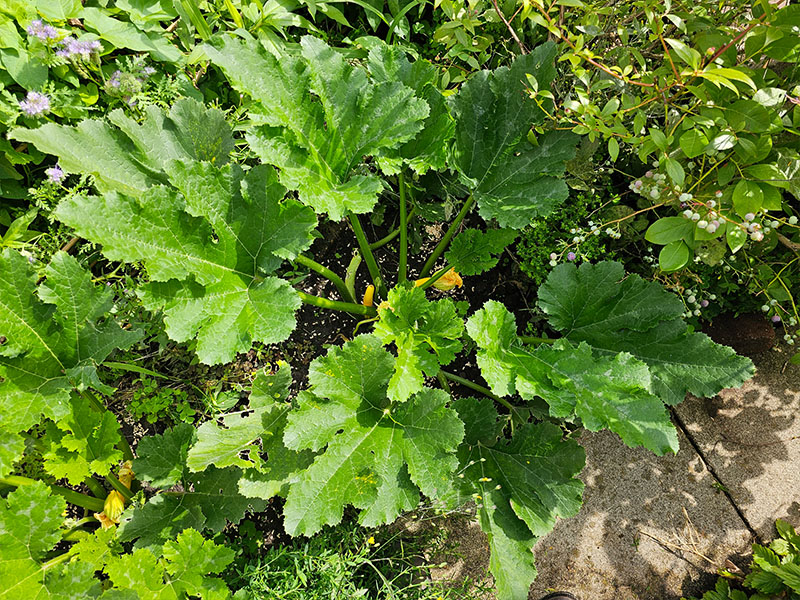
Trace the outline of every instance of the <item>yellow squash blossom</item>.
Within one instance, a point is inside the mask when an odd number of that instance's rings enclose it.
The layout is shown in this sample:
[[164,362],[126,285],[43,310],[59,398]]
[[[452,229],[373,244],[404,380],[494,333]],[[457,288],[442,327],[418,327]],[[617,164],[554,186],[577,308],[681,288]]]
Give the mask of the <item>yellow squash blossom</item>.
[[119,470],[118,477],[119,481],[129,489],[131,488],[131,482],[135,475],[132,469],[132,465],[131,461],[125,461]]
[[115,490],[112,490],[107,497],[104,504],[104,512],[107,518],[118,525],[120,516],[124,510],[125,500],[124,496],[119,492]]
[[[432,286],[441,291],[448,291],[457,286],[462,288],[463,284],[463,281],[460,275],[456,272],[454,268],[452,268],[432,284],[434,285]],[[431,278],[427,277],[425,278],[419,279],[414,282],[415,287],[421,286]]]

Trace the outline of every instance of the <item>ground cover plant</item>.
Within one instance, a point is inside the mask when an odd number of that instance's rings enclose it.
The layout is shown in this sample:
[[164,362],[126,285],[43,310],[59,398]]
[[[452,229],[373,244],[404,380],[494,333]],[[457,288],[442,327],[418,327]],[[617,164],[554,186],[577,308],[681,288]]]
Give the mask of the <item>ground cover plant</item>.
[[[752,376],[752,363],[687,326],[685,303],[659,285],[612,261],[554,266],[536,291],[540,336],[519,332],[517,315],[497,299],[456,301],[447,294],[494,269],[525,227],[552,216],[571,196],[567,179],[583,134],[551,126],[556,105],[558,45],[543,40],[501,67],[477,71],[448,90],[436,65],[378,37],[362,36],[343,48],[306,34],[284,44],[249,7],[226,1],[224,11],[208,7],[189,15],[190,3],[177,3],[152,19],[195,28],[177,36],[178,64],[191,51],[198,79],[169,98],[146,96],[142,59],[129,58],[129,70],[109,72],[103,89],[129,86],[133,94],[109,94],[101,114],[51,117],[45,109],[7,123],[9,148],[53,163],[41,197],[48,216],[70,236],[64,251],[35,253],[35,238],[24,233],[37,214],[20,211],[0,255],[0,484],[10,490],[0,506],[0,575],[19,582],[0,597],[68,593],[149,598],[226,597],[243,585],[226,578],[236,557],[225,538],[277,502],[286,534],[309,537],[353,514],[364,527],[385,524],[423,504],[443,511],[469,506],[488,537],[497,597],[524,598],[535,576],[532,547],[560,519],[576,514],[581,505],[583,452],[570,433],[578,427],[613,430],[627,444],[662,454],[677,451],[678,438],[667,411],[688,393],[709,397]],[[232,366],[246,353],[288,340],[302,306],[353,316],[338,332],[343,340],[296,364],[266,365],[244,387],[195,411],[186,393],[156,387],[165,375],[123,360],[142,348],[176,343],[199,364]],[[332,229],[349,235],[344,265],[311,253]],[[113,402],[116,372],[135,373],[139,385],[128,403]],[[378,215],[395,225],[371,241],[363,220]],[[92,8],[76,5],[55,20],[84,19]],[[107,67],[96,48],[88,54],[99,77]],[[471,380],[455,369],[474,359],[479,369]],[[25,23],[35,15],[22,11],[13,26],[47,27]],[[134,9],[125,9],[132,27],[141,28]],[[24,113],[38,97],[16,102]],[[309,21],[292,25],[313,31]]]

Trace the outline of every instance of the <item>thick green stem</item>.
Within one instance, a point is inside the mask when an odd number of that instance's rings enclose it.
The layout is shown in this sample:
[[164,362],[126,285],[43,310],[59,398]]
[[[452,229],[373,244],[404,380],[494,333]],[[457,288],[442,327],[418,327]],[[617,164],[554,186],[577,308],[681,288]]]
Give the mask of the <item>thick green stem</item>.
[[402,173],[398,174],[399,186],[400,220],[400,238],[398,283],[404,283],[407,279],[407,251],[408,247],[407,230],[406,193],[406,188],[404,178]]
[[117,491],[124,496],[127,501],[130,501],[133,495],[131,491],[123,484],[121,483],[119,479],[112,474],[105,475],[105,480]]
[[[54,493],[63,496],[69,503],[100,513],[103,509],[104,501],[100,499],[66,488],[54,485],[49,485],[50,490]],[[0,478],[0,485],[5,485],[15,487],[25,486],[34,484],[37,480],[21,476],[9,476],[4,478]]]
[[345,280],[345,284],[349,292],[353,298],[356,298],[355,285],[355,281],[358,269],[362,261],[361,254],[355,251],[347,268]]
[[440,373],[446,378],[454,382],[469,388],[482,394],[498,402],[510,410],[512,414],[517,410],[514,406],[506,400],[494,394],[487,388],[454,374],[440,370]]
[[460,211],[453,221],[442,239],[436,247],[425,263],[420,274],[420,278],[427,276],[433,267],[436,261],[446,249],[449,243],[469,211],[475,203],[474,195],[470,195],[465,202]]
[[370,307],[359,304],[335,301],[297,291],[298,295],[303,303],[308,304],[327,309],[352,313],[353,314],[364,315],[374,317],[377,313],[374,307]]
[[365,234],[357,214],[350,214],[349,219],[357,240],[362,255],[367,265],[372,280],[379,295],[383,298],[387,298],[387,291],[385,285],[381,276],[379,267],[371,250]]
[[92,477],[88,477],[84,480],[84,484],[88,487],[92,494],[99,498],[103,498],[106,494],[106,490]]
[[539,344],[543,343],[548,344],[552,344],[556,342],[556,339],[552,338],[546,338],[534,336],[518,336],[521,341],[526,344]]
[[345,282],[341,277],[331,270],[308,257],[299,254],[295,259],[296,263],[307,267],[331,281],[335,286],[344,301],[354,303],[356,302],[354,295],[351,296]]
[[[384,237],[377,241],[369,244],[371,250],[375,250],[380,248],[386,245],[395,239],[399,235],[401,231],[400,226],[392,231]],[[412,208],[412,210],[408,212],[406,222],[410,222],[416,213],[416,208]]]
[[66,552],[61,554],[42,564],[42,570],[45,571],[50,568],[68,560],[71,556],[70,552]]
[[426,281],[422,285],[421,283],[419,287],[424,290],[430,287],[434,284],[451,269],[450,264],[446,264],[445,267],[439,270],[435,273]]

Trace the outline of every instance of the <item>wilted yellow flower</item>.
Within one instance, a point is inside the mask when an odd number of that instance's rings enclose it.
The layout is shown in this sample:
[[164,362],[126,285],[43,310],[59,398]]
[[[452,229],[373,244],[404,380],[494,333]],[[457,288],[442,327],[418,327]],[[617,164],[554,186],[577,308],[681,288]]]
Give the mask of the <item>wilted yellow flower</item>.
[[104,512],[109,520],[115,523],[119,523],[119,518],[124,510],[125,500],[124,496],[119,492],[115,490],[112,490],[107,497],[104,504]]
[[[432,284],[434,285],[432,286],[441,291],[448,291],[457,286],[462,288],[463,284],[463,281],[460,275],[452,268]],[[431,278],[428,277],[419,279],[414,282],[415,287],[419,287],[429,280]]]
[[100,523],[103,530],[108,529],[116,525],[117,524],[106,516],[105,512],[100,513],[95,513],[94,516]]
[[384,309],[393,310],[391,306],[387,300],[383,300],[378,306],[378,310]]
[[129,490],[131,487],[131,482],[135,475],[132,469],[132,465],[131,461],[125,461],[121,467],[119,471],[118,478],[122,484],[126,486]]

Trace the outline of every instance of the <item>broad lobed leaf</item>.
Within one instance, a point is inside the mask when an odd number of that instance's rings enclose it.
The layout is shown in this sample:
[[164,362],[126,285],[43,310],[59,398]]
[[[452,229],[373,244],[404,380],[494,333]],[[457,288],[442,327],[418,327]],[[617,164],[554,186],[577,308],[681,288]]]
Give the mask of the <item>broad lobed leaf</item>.
[[539,290],[539,304],[553,326],[573,342],[586,342],[599,352],[612,356],[625,351],[648,365],[652,378],[652,391],[668,404],[673,405],[682,401],[688,392],[701,397],[713,396],[723,388],[739,386],[753,375],[754,367],[750,359],[739,356],[730,348],[715,343],[704,334],[690,332],[681,317],[682,311],[680,302],[656,283],[646,282],[636,275],[625,276],[622,265],[607,261],[593,265],[585,263],[578,268],[564,263],[555,268]]

